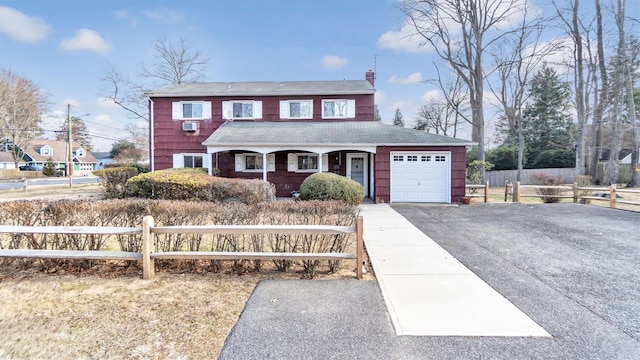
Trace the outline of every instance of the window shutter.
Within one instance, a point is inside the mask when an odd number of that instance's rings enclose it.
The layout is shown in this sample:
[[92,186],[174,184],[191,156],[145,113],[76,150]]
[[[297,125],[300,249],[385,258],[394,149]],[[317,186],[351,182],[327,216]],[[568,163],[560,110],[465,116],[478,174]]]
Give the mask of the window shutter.
[[173,102],[172,105],[172,119],[176,120],[178,119],[182,119],[183,115],[182,110],[182,103],[180,102]]
[[322,157],[322,171],[324,172],[328,172],[328,163],[329,161],[328,154],[323,154]]
[[290,114],[289,101],[280,101],[280,118],[282,119],[286,119],[290,117]]
[[347,100],[347,117],[350,118],[355,118],[356,114],[355,100]]
[[289,153],[288,156],[288,171],[291,172],[295,172],[297,169],[297,157],[295,153]]
[[210,101],[206,101],[202,103],[203,109],[203,113],[202,115],[204,119],[211,119],[212,117],[212,104]]
[[255,119],[262,119],[262,101],[254,101],[253,107],[254,109],[254,114],[253,114]]
[[233,119],[232,104],[230,101],[223,101],[222,104],[222,118],[226,120],[230,120]]
[[238,172],[243,172],[244,170],[244,154],[235,154],[235,171]]
[[184,158],[182,154],[173,154],[173,168],[184,168]]
[[267,154],[267,170],[271,172],[275,171],[275,154]]
[[211,159],[212,155],[207,153],[208,154],[203,154],[203,168],[211,169],[212,165],[212,163]]

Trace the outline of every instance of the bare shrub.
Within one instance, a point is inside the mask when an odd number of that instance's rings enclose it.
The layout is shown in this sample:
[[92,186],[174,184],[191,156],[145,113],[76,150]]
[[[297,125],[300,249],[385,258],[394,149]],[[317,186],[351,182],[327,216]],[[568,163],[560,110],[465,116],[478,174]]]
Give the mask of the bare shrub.
[[[0,209],[0,221],[6,225],[45,226],[92,226],[141,227],[143,216],[152,215],[157,226],[192,225],[242,225],[265,224],[320,225],[354,226],[358,208],[340,201],[280,201],[248,205],[241,203],[220,203],[154,200],[146,199],[113,199],[97,201],[26,201],[6,202]],[[321,252],[345,252],[355,237],[346,234],[338,235],[272,235],[250,234],[154,234],[155,251],[274,252],[306,253]],[[111,238],[107,235],[61,234],[5,234],[0,237],[0,248],[21,249],[94,250],[104,249],[110,238],[116,240],[110,247],[119,246],[121,251],[140,252],[142,247],[141,235],[115,235]],[[264,264],[260,261],[237,260],[232,263],[235,271],[260,271]],[[302,265],[307,276],[313,276],[321,261],[302,261]],[[273,261],[278,270],[287,271],[297,263],[289,261]],[[222,271],[223,261],[218,260],[209,262],[209,271]],[[175,268],[175,262],[168,260],[156,262],[159,268]],[[201,264],[195,260],[179,264],[184,268],[195,269]],[[69,262],[61,261],[40,261],[45,268]],[[339,265],[339,261],[328,261],[329,271],[334,271]],[[30,264],[26,259],[24,265]]]
[[[560,202],[561,198],[557,197],[562,193],[561,189],[545,187],[542,188],[536,188],[535,190],[537,194],[543,196],[541,200],[545,203],[555,203]],[[549,186],[558,186],[560,182],[560,178],[555,176],[548,175],[543,173],[538,173],[536,174],[532,174],[530,179],[531,179],[532,184],[536,185]]]

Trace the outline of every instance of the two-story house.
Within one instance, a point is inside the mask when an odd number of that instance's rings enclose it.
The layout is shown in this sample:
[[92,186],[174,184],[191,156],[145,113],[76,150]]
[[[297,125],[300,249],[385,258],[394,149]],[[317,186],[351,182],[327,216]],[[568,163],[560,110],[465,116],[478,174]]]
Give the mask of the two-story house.
[[184,84],[149,92],[150,122],[150,148],[151,170],[190,167],[217,168],[221,176],[263,179],[275,184],[278,196],[290,196],[310,173],[330,171],[353,179],[364,186],[366,196],[378,202],[457,202],[465,194],[465,171],[466,147],[475,144],[468,141],[385,124],[374,120],[374,72],[368,71],[364,80],[268,82],[196,83]]

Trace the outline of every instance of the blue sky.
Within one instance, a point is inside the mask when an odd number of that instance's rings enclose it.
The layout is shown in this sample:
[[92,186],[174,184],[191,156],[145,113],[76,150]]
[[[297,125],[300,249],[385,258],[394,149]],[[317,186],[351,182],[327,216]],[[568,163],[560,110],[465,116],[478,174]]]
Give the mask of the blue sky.
[[[67,103],[72,103],[74,115],[91,114],[83,117],[94,137],[93,142],[97,151],[109,151],[114,140],[127,137],[124,126],[133,122],[123,111],[101,99],[100,95],[105,93],[105,85],[101,80],[106,66],[113,65],[123,72],[135,75],[142,63],[150,64],[153,60],[152,43],[162,36],[172,41],[181,37],[210,60],[204,81],[262,81],[363,79],[367,70],[377,67],[376,97],[384,122],[391,123],[395,108],[400,107],[408,127],[412,125],[417,107],[427,98],[438,97],[438,91],[421,81],[432,77],[434,56],[428,49],[417,47],[415,41],[404,39],[402,29],[403,15],[395,6],[396,0],[356,1],[330,0],[314,1],[273,0],[269,1],[192,1],[154,1],[0,0],[0,67],[13,71],[34,81],[51,96],[50,113],[45,122],[45,129],[56,128],[63,118]],[[373,62],[377,54],[377,66]]]

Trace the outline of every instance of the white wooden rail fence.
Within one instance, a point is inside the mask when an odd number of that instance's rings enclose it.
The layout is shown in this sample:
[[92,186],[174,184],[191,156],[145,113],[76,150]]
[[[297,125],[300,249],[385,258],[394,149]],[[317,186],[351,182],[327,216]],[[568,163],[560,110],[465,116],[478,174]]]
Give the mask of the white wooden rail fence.
[[[55,234],[142,235],[142,252],[58,250],[24,249],[0,249],[0,258],[23,258],[92,260],[116,260],[137,261],[142,260],[143,274],[143,279],[152,279],[155,274],[155,259],[195,259],[218,260],[323,260],[356,259],[356,275],[358,279],[362,279],[363,267],[363,217],[359,215],[354,226],[308,225],[216,225],[194,226],[166,226],[158,227],[154,226],[154,219],[150,216],[145,216],[141,228],[79,226],[81,227],[55,226],[36,227],[30,226],[10,226],[0,225],[0,233],[21,234]],[[356,253],[299,253],[277,252],[194,252],[190,251],[168,252],[154,252],[154,234],[321,234],[325,235],[346,234],[356,234]]]

